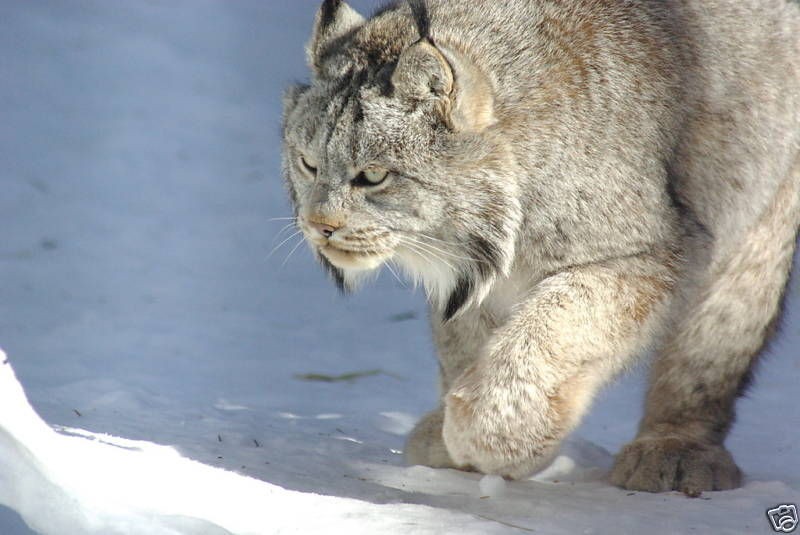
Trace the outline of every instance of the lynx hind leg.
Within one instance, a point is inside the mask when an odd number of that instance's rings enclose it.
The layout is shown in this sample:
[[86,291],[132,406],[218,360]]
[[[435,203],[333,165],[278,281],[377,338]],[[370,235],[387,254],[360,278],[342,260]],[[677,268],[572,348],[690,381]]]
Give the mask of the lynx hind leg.
[[800,164],[795,173],[784,183],[761,219],[746,235],[736,250],[721,259],[712,260],[707,283],[654,363],[644,416],[637,438],[619,452],[611,477],[613,484],[629,489],[655,492],[679,490],[694,496],[705,490],[723,490],[739,487],[742,473],[722,444],[734,419],[734,402],[746,387],[758,355],[777,321],[791,266],[800,215]]

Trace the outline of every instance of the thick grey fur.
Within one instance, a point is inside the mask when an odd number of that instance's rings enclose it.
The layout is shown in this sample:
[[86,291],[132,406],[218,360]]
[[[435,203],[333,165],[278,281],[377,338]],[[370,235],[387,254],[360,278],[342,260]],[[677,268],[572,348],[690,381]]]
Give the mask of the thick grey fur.
[[284,172],[299,225],[316,254],[344,289],[353,289],[368,272],[392,262],[426,287],[441,367],[441,405],[412,432],[406,451],[409,462],[522,477],[543,466],[586,411],[595,392],[649,348],[657,352],[639,436],[620,453],[610,479],[622,487],[652,491],[681,490],[690,494],[739,486],[742,475],[723,444],[734,417],[734,403],[778,317],[800,222],[800,9],[785,0],[607,0],[475,2],[434,0],[395,4],[367,21],[343,2],[324,2],[307,45],[312,84],[289,88],[285,97]]

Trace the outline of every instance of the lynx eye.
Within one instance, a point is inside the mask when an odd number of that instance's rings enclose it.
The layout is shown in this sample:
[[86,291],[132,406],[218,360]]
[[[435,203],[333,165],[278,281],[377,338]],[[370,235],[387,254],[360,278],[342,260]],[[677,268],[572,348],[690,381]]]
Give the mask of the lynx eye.
[[305,156],[300,155],[298,159],[300,168],[308,175],[311,177],[315,177],[317,173],[317,169],[316,162]]
[[383,183],[386,179],[389,173],[388,169],[376,167],[370,167],[363,170],[357,175],[353,181],[353,185],[362,187],[367,186],[375,186]]

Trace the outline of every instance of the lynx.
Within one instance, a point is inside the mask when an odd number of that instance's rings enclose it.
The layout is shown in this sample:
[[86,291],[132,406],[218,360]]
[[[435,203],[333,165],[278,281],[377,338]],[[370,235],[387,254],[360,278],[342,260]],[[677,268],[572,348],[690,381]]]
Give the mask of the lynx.
[[690,494],[739,487],[742,474],[723,444],[734,419],[734,402],[748,385],[756,361],[778,320],[800,225],[800,9],[787,0],[520,0],[504,2],[417,1],[393,3],[366,20],[343,1],[325,0],[318,12],[307,51],[312,82],[290,88],[284,96],[284,173],[297,224],[322,265],[343,290],[350,290],[384,264],[397,266],[426,289],[440,366],[441,405],[418,423],[405,447],[408,462],[522,478],[543,467],[584,415],[597,391],[644,354],[653,354],[645,411],[636,438],[618,454],[610,481],[625,488],[656,492],[676,489]]

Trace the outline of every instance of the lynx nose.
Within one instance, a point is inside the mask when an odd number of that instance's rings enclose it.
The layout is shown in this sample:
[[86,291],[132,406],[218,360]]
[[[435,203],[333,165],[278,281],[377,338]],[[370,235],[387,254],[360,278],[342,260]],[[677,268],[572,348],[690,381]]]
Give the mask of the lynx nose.
[[330,238],[333,234],[339,227],[328,224],[314,222],[310,222],[310,226],[326,238]]

